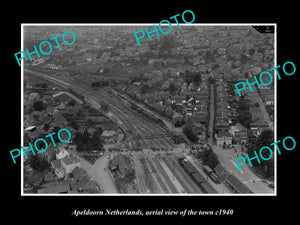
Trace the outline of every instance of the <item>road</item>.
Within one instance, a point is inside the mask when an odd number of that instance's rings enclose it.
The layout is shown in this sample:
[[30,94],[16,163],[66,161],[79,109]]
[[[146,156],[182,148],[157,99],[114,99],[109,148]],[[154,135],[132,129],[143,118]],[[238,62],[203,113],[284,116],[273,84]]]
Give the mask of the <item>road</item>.
[[93,165],[79,155],[74,151],[69,150],[71,154],[76,155],[80,160],[81,168],[85,170],[87,172],[88,176],[94,179],[104,192],[105,193],[117,194],[118,192],[117,188],[115,185],[113,180],[110,175],[108,171],[108,165],[109,159],[108,161],[107,154],[109,153],[105,153],[103,156],[96,160],[96,161]]

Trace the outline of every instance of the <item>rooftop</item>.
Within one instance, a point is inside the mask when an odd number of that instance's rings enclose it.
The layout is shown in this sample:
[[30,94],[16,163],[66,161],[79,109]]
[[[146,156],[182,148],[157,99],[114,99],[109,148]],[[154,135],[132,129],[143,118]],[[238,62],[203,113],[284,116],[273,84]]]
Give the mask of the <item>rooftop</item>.
[[52,186],[46,188],[40,189],[38,191],[39,194],[48,193],[65,193],[69,191],[70,191],[70,187],[69,184],[62,184],[58,185]]
[[226,178],[225,176],[225,180],[229,183],[240,193],[252,193],[247,187],[234,176],[231,174],[229,174]]
[[62,167],[61,164],[61,160],[55,160],[51,161],[51,164],[54,169],[58,169]]
[[80,162],[80,159],[76,157],[71,155],[72,156],[67,156],[64,158],[60,160],[65,164],[68,165],[74,164]]
[[236,125],[230,127],[231,130],[235,132],[246,131],[247,131],[247,127],[246,129],[242,124],[239,123],[235,124]]

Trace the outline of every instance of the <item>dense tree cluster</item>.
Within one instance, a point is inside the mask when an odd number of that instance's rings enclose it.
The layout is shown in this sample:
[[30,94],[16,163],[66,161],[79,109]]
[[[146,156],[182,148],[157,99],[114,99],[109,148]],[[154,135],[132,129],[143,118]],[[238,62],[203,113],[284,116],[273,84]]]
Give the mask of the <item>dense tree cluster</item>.
[[[266,130],[262,131],[258,138],[254,140],[251,144],[249,144],[247,153],[248,153],[249,158],[255,157],[254,152],[254,151],[259,152],[260,149],[265,146],[270,146],[270,144],[274,142],[274,132],[271,130]],[[270,178],[270,177],[274,176],[274,157],[273,157],[269,160],[260,160],[260,163],[257,162],[257,160],[252,160],[251,162],[255,170],[266,178]],[[265,151],[264,153],[268,155],[262,155],[266,158],[270,157],[269,156],[269,152]]]
[[196,134],[193,130],[191,121],[187,121],[184,127],[183,128],[183,132],[187,137],[188,138],[193,142],[196,143],[198,142],[198,138]]
[[92,135],[90,133],[86,131],[82,133],[83,132],[77,132],[74,139],[74,143],[75,143],[77,147],[77,151],[81,152],[82,151],[102,150],[103,150],[103,143],[100,136],[102,132],[102,130],[101,129],[97,129]]
[[47,108],[47,105],[42,101],[35,101],[32,106],[35,112],[36,111],[42,111]]
[[201,74],[198,72],[192,72],[188,70],[186,70],[184,74],[183,73],[182,77],[187,84],[188,82],[188,84],[192,82],[198,84],[201,82]]
[[32,169],[39,171],[44,171],[44,170],[49,168],[49,164],[48,163],[45,159],[40,159],[40,158],[36,156],[33,156],[29,158],[29,164]]
[[203,164],[208,166],[212,169],[214,169],[219,163],[217,156],[210,147],[208,148],[202,152],[197,154],[196,156],[197,158],[201,158],[201,159],[203,163]]

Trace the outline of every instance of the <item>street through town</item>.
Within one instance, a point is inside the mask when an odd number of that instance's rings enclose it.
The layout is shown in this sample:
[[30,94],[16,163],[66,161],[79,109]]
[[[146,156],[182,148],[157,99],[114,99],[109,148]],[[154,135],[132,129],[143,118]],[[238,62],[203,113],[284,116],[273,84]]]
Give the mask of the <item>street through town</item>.
[[214,120],[215,114],[215,88],[214,84],[210,84],[210,105],[209,107],[210,111],[209,130],[209,134],[208,143],[211,145],[212,149],[217,156],[220,163],[223,167],[237,178],[243,183],[247,185],[250,190],[255,193],[272,193],[275,191],[266,185],[267,183],[260,179],[248,166],[248,164],[244,164],[241,173],[237,168],[234,159],[237,158],[237,154],[233,148],[229,149],[224,149],[220,146],[216,145],[213,138]]

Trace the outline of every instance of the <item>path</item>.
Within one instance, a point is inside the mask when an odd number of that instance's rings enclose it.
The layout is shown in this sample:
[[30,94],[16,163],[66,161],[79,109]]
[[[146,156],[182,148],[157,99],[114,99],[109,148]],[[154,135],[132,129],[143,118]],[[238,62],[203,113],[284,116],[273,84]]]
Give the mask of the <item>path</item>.
[[113,180],[110,175],[108,171],[108,164],[109,160],[107,157],[108,153],[106,153],[95,162],[94,165],[91,164],[86,160],[74,152],[71,154],[75,154],[80,158],[81,168],[85,170],[89,176],[90,177],[94,179],[99,186],[103,189],[104,193],[118,193],[118,191],[115,185]]

